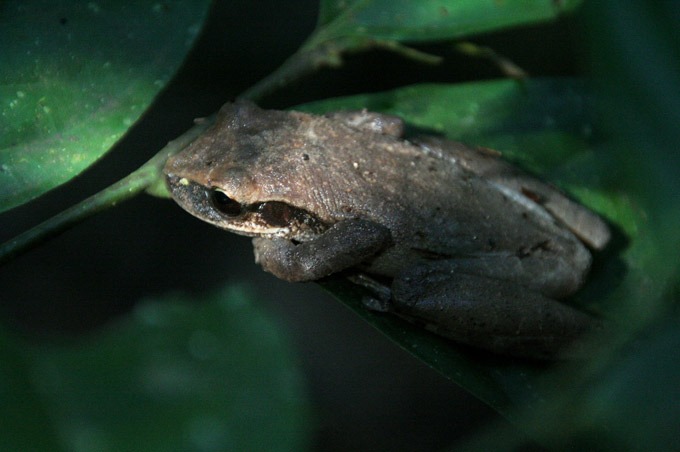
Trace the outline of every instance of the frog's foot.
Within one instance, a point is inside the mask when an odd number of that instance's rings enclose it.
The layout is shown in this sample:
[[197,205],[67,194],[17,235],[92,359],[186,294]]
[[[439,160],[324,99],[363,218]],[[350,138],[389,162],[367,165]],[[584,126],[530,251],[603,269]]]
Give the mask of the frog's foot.
[[420,266],[408,271],[393,281],[392,288],[392,304],[396,313],[425,322],[427,328],[437,334],[459,342],[505,355],[537,359],[556,359],[579,356],[574,346],[581,345],[577,339],[585,333],[598,328],[601,324],[598,320],[576,309],[511,282],[424,266]]
[[370,277],[362,273],[359,273],[348,276],[348,280],[368,290],[371,293],[362,296],[362,303],[368,310],[379,312],[389,312],[393,311],[391,300],[391,291],[389,287]]

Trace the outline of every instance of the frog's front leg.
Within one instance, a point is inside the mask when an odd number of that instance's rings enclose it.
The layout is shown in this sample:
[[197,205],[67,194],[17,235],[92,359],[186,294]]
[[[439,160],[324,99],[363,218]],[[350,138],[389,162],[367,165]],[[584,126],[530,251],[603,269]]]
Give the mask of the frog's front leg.
[[576,345],[580,336],[601,326],[598,320],[576,309],[515,284],[506,281],[425,266],[420,266],[395,279],[392,285],[392,307],[395,312],[406,317],[424,322],[426,327],[439,335],[476,347],[506,355],[536,359],[556,359],[580,356]]
[[291,281],[305,281],[316,280],[334,273],[354,266],[368,259],[392,243],[390,229],[375,223],[363,220],[354,219],[340,221],[312,240],[297,244],[285,238],[253,238],[255,259],[265,270],[284,280]]

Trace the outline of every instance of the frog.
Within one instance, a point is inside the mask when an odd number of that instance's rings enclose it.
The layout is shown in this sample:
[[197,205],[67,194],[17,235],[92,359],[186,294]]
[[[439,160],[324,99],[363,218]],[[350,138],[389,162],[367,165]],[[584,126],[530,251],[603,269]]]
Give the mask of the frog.
[[379,315],[395,315],[467,348],[518,358],[548,360],[572,356],[580,339],[602,327],[602,319],[565,302],[585,284],[595,252],[603,249],[610,240],[610,229],[604,220],[551,185],[503,159],[499,151],[452,141],[436,135],[405,136],[405,122],[398,116],[365,110],[313,114],[301,111],[263,109],[248,101],[239,100],[223,105],[213,124],[185,149],[169,158],[163,170],[170,195],[183,209],[202,220],[230,232],[251,237],[256,262],[266,271],[286,281],[303,282],[339,277],[365,287],[364,305]]

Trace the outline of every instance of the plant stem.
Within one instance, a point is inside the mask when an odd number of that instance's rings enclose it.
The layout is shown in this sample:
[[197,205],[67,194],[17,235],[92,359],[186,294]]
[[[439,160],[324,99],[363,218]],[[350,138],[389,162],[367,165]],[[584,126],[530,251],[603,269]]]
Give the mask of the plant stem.
[[255,101],[260,99],[274,91],[323,67],[336,67],[342,65],[341,54],[347,50],[346,43],[338,41],[333,41],[308,50],[304,46],[285,61],[281,66],[246,90],[238,97]]
[[99,212],[114,206],[137,195],[159,179],[165,162],[169,156],[184,148],[212,123],[212,118],[208,118],[196,125],[176,139],[170,142],[159,152],[147,162],[135,171],[107,188],[63,211],[53,217],[0,245],[0,265],[21,254],[32,247],[53,237],[89,217]]
[[342,58],[344,54],[356,53],[372,49],[382,49],[396,53],[404,57],[426,64],[439,64],[443,58],[426,53],[391,40],[380,40],[363,37],[348,37],[346,38],[339,38],[316,44],[316,40],[311,39],[274,71],[242,93],[239,97],[255,101],[278,89],[291,83],[323,67],[338,67],[342,65]]

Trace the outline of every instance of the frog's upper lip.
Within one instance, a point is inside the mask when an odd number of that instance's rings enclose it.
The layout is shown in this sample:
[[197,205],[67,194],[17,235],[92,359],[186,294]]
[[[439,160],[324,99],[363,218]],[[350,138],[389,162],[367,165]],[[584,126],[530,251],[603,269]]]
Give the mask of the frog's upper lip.
[[289,234],[291,228],[283,227],[266,227],[243,224],[235,223],[230,223],[225,229],[232,231],[232,232],[250,236],[283,236]]

